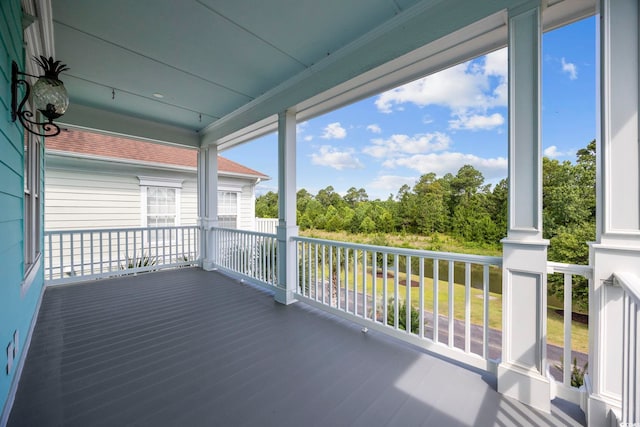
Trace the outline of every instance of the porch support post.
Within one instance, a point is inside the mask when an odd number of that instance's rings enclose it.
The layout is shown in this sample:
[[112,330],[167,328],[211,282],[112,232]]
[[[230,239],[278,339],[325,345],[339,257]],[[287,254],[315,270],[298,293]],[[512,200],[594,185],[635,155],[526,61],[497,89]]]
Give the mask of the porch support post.
[[295,245],[290,238],[298,235],[298,228],[296,224],[296,118],[295,111],[287,110],[278,115],[278,195],[279,223],[277,227],[277,237],[278,241],[277,252],[277,265],[278,269],[277,280],[277,287],[275,295],[275,300],[283,304],[290,304],[295,302],[294,293],[295,292],[297,263]]
[[198,196],[199,224],[201,228],[201,240],[200,244],[202,256],[202,268],[209,271],[215,269],[215,252],[216,248],[214,231],[210,228],[218,226],[218,218],[217,214],[218,210],[217,196],[218,182],[218,151],[216,145],[210,145],[205,147],[200,148],[198,158]]
[[611,285],[612,273],[623,272],[640,274],[640,201],[639,94],[640,89],[639,76],[640,47],[638,25],[640,16],[638,0],[600,0],[598,5],[600,17],[598,32],[600,41],[598,53],[600,77],[599,108],[599,129],[597,147],[597,239],[590,249],[590,261],[594,272],[589,301],[589,372],[586,382],[588,397],[586,413],[589,425],[604,425],[610,410],[617,412],[621,410],[622,379],[622,315],[622,290]]
[[533,1],[509,11],[509,209],[507,237],[503,241],[503,309],[502,360],[498,368],[498,391],[543,411],[550,412],[551,388],[546,373],[546,291],[547,251],[548,241],[542,238],[542,162],[540,132],[541,8],[539,1]]

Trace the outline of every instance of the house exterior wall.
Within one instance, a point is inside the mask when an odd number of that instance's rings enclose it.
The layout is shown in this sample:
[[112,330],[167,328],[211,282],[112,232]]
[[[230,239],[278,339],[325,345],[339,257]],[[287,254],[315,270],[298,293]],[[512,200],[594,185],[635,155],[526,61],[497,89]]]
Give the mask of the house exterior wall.
[[[36,314],[43,287],[42,257],[34,266],[33,275],[25,282],[24,241],[24,139],[22,126],[17,122],[10,122],[10,111],[11,61],[15,60],[23,71],[25,60],[25,54],[23,50],[23,34],[21,24],[21,8],[19,0],[1,0],[0,5],[0,104],[2,111],[2,118],[0,122],[0,207],[0,282],[0,411],[0,425],[8,414],[8,401],[12,384],[15,380],[19,360],[23,356],[24,347],[30,328]],[[15,331],[18,335],[16,356],[12,368],[7,373],[7,348],[14,340]],[[42,186],[43,178],[41,173],[39,180]],[[42,247],[42,236],[40,236],[40,247]]]
[[177,225],[194,225],[197,219],[196,212],[197,207],[196,174],[190,171],[178,172],[131,166],[125,166],[110,162],[78,159],[61,159],[47,154],[46,169],[45,230],[93,229],[102,228],[127,228],[144,226],[143,204],[144,200],[141,182],[141,178],[169,179],[180,183],[179,189],[180,199]]
[[[187,170],[179,171],[163,168],[143,167],[99,160],[80,159],[46,154],[46,167],[45,230],[56,230],[141,227],[145,225],[144,205],[145,201],[141,187],[141,180],[168,179],[179,183],[179,212],[177,218],[177,225],[195,225],[197,221],[197,171]],[[255,208],[254,181],[245,178],[227,177],[220,177],[220,190],[238,193],[238,227],[244,229],[253,229]]]

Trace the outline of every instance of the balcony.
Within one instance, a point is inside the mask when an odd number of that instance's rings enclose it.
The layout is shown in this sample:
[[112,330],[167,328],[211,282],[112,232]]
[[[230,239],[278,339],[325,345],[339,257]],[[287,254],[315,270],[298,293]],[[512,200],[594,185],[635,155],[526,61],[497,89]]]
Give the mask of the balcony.
[[[570,386],[570,375],[555,372],[558,382],[550,414],[539,411],[496,392],[497,370],[501,355],[501,335],[492,326],[501,322],[501,307],[490,303],[502,258],[368,246],[297,237],[292,240],[295,249],[296,304],[285,306],[273,302],[278,280],[277,235],[219,228],[213,230],[217,271],[210,272],[190,267],[196,259],[201,236],[195,227],[168,227],[164,229],[80,230],[45,233],[45,273],[48,283],[8,425],[215,425],[314,425],[585,425],[584,415],[578,406],[585,393]],[[571,365],[571,315],[564,320],[568,338],[555,352],[556,362]],[[571,285],[571,276],[588,274],[588,269],[550,263],[550,271],[565,273],[565,283]],[[453,297],[462,294],[463,306]]]
[[554,406],[548,415],[497,393],[495,376],[371,330],[366,333],[355,323],[301,303],[285,306],[274,303],[272,293],[216,272],[207,272],[191,267],[47,288],[8,425],[66,425],[355,425],[583,425],[579,412],[564,402]]

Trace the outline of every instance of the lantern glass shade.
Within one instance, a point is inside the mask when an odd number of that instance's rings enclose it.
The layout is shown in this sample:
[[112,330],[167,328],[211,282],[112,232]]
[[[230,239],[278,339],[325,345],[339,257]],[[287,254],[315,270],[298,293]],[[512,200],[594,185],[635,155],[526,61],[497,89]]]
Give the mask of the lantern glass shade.
[[69,104],[69,98],[66,89],[61,81],[57,79],[45,76],[41,76],[31,89],[31,99],[32,107],[42,113],[45,117],[51,121],[60,117],[66,112]]

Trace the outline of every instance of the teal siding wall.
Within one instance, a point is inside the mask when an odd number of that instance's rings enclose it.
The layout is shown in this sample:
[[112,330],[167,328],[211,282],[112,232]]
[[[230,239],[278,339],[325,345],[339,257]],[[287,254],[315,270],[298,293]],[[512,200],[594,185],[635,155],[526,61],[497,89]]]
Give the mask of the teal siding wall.
[[[23,146],[23,131],[20,125],[10,121],[10,95],[11,61],[15,60],[23,69],[24,60],[20,0],[1,0],[0,5],[0,411],[4,409],[12,382],[16,374],[17,361],[21,358],[27,336],[43,288],[43,275],[41,267],[35,280],[25,294],[21,296],[21,285],[24,277],[23,234],[24,161]],[[19,353],[11,371],[7,374],[7,347],[12,340],[16,329],[19,333]]]

